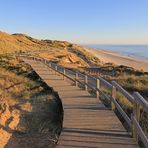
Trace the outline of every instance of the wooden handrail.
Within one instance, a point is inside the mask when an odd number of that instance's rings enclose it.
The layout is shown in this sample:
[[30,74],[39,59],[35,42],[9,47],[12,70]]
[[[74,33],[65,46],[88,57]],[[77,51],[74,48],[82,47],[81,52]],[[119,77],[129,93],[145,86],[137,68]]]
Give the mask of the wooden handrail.
[[144,111],[148,113],[148,102],[138,93],[140,92],[134,92],[133,95],[135,99],[136,102],[139,103],[144,110]]
[[140,108],[141,106],[143,110],[147,113],[148,113],[148,103],[138,92],[134,92],[133,95],[133,96],[135,99],[133,110],[132,120],[133,124],[133,128],[132,126],[133,130],[132,129],[133,133],[133,137],[137,139],[138,142],[139,138],[139,136],[141,140],[145,146],[146,148],[148,145],[148,140],[143,131],[139,123],[140,115]]
[[134,102],[134,97],[130,94],[121,86],[115,81],[112,81],[112,85],[114,85],[118,90],[119,91],[132,103]]
[[[74,79],[67,75],[60,72],[58,72],[68,78],[74,82],[77,83],[76,85],[79,83],[84,86],[88,85],[87,86],[87,87],[95,91],[100,92],[110,103],[110,97],[109,97],[103,92],[99,89],[97,88],[95,88],[87,83],[79,81],[78,77]],[[76,76],[78,73],[79,72],[76,72]],[[53,70],[55,70],[54,68]],[[69,69],[69,71],[70,71],[70,70]]]
[[110,89],[112,89],[112,84],[111,84],[107,81],[99,76],[99,77],[96,78],[100,79],[101,82]]
[[134,125],[138,134],[138,135],[143,143],[145,147],[146,148],[148,147],[148,139],[142,129],[140,125],[139,124],[139,123],[133,115],[132,120]]
[[[133,137],[137,139],[138,140],[137,136],[138,138],[138,135],[146,147],[148,144],[148,140],[139,124],[140,110],[140,106],[143,108],[146,113],[148,113],[148,103],[138,92],[134,92],[132,96],[130,93],[129,93],[121,86],[115,81],[113,81],[110,83],[102,78],[100,77],[96,77],[98,78],[85,74],[83,74],[79,72],[74,72],[63,67],[58,65],[59,68],[61,68],[61,71],[57,68],[57,64],[53,63],[51,63],[48,61],[41,58],[31,57],[29,58],[31,59],[43,62],[45,64],[46,64],[55,71],[62,75],[63,75],[63,80],[65,76],[66,77],[71,80],[78,86],[78,83],[84,86],[85,90],[89,91],[88,90],[88,87],[96,92],[96,96],[99,97],[100,94],[104,97],[110,102],[112,102],[112,108],[114,111],[116,107],[119,112],[120,112],[122,116],[125,120],[130,128],[132,129]],[[133,113],[131,117],[131,120],[128,116],[117,101],[116,100],[117,95],[116,97],[115,93],[116,89],[128,99],[133,105]],[[100,88],[100,82],[102,82],[107,88],[112,89],[112,93],[111,96],[108,95],[103,92]],[[88,84],[88,77],[89,77],[95,80],[96,84],[96,86]],[[75,78],[73,78],[67,74],[66,73],[67,70],[70,73],[74,74]],[[78,77],[79,75],[84,76],[84,80],[82,83],[81,81],[79,77]],[[62,70],[64,72],[61,72]],[[55,66],[52,66],[53,65]]]

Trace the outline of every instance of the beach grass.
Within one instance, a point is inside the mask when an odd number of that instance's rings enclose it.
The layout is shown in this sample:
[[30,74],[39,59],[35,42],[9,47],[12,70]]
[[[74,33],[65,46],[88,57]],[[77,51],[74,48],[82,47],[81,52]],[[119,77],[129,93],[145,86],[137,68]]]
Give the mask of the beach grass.
[[[0,113],[4,113],[6,119],[7,118],[13,117],[13,122],[17,122],[19,123],[12,128],[16,133],[20,134],[29,135],[33,137],[36,135],[41,136],[47,135],[46,139],[49,138],[53,139],[52,141],[48,141],[48,145],[52,145],[54,147],[62,128],[62,124],[63,112],[62,105],[59,97],[56,92],[47,86],[44,82],[40,81],[38,76],[33,70],[30,66],[22,62],[18,62],[13,55],[1,55],[0,58],[0,99],[1,97],[0,106]],[[16,138],[13,134],[9,140],[4,138],[4,142],[6,140],[8,145]],[[0,118],[0,124],[5,125],[4,121],[2,115]],[[2,130],[0,133],[0,136],[4,132],[9,136],[10,134]],[[17,112],[17,114],[13,114],[13,112]],[[17,119],[16,116],[20,116]],[[35,141],[38,143],[41,141]],[[1,145],[4,143],[0,143]]]

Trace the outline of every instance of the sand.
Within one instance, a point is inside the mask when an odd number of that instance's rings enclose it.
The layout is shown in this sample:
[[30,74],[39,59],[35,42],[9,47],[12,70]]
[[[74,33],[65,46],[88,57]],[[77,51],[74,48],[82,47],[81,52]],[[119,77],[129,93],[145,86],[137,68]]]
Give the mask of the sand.
[[103,63],[109,63],[107,62],[113,63],[117,65],[123,65],[127,66],[132,67],[138,70],[142,70],[146,72],[148,72],[148,61],[146,61],[138,59],[128,57],[124,56],[121,55],[115,52],[107,51],[108,50],[96,49],[89,49],[89,53],[90,52],[100,59]]

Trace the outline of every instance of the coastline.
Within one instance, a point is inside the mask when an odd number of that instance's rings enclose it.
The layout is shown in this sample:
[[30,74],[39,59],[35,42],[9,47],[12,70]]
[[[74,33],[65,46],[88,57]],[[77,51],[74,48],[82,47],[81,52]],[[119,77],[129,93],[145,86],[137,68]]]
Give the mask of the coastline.
[[144,70],[142,71],[148,72],[148,61],[139,59],[138,58],[134,58],[126,56],[124,56],[116,52],[102,49],[95,49],[89,48],[89,50],[88,51],[95,55],[97,57],[104,63],[114,63],[116,65],[123,65],[127,66],[132,67],[138,70]]

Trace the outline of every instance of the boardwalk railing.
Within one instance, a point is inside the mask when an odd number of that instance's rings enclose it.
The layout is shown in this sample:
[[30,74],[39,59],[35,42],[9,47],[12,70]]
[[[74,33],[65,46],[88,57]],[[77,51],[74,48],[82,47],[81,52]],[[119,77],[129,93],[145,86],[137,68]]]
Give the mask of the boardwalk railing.
[[[40,58],[33,57],[29,56],[24,56],[24,55],[20,57],[25,57],[25,58],[37,61],[39,61],[45,64],[55,71],[56,74],[58,74],[62,75],[63,79],[67,79],[66,78],[70,80],[74,83],[75,86],[80,87],[86,90],[87,91],[95,93],[96,97],[98,98],[102,97],[110,103],[111,105],[112,110],[118,110],[118,111],[126,122],[129,128],[132,133],[132,137],[136,139],[138,142],[140,139],[146,148],[148,147],[148,139],[146,135],[141,127],[139,122],[141,110],[143,110],[148,116],[148,103],[138,92],[134,92],[132,96],[130,93],[129,93],[121,86],[115,81],[113,81],[110,83],[104,79],[100,77],[96,77],[98,78],[85,74],[83,74],[77,71],[73,71],[63,67],[44,59]],[[118,90],[132,105],[133,106],[133,110],[130,117],[127,114],[119,103],[118,103],[116,94],[117,92]]]

